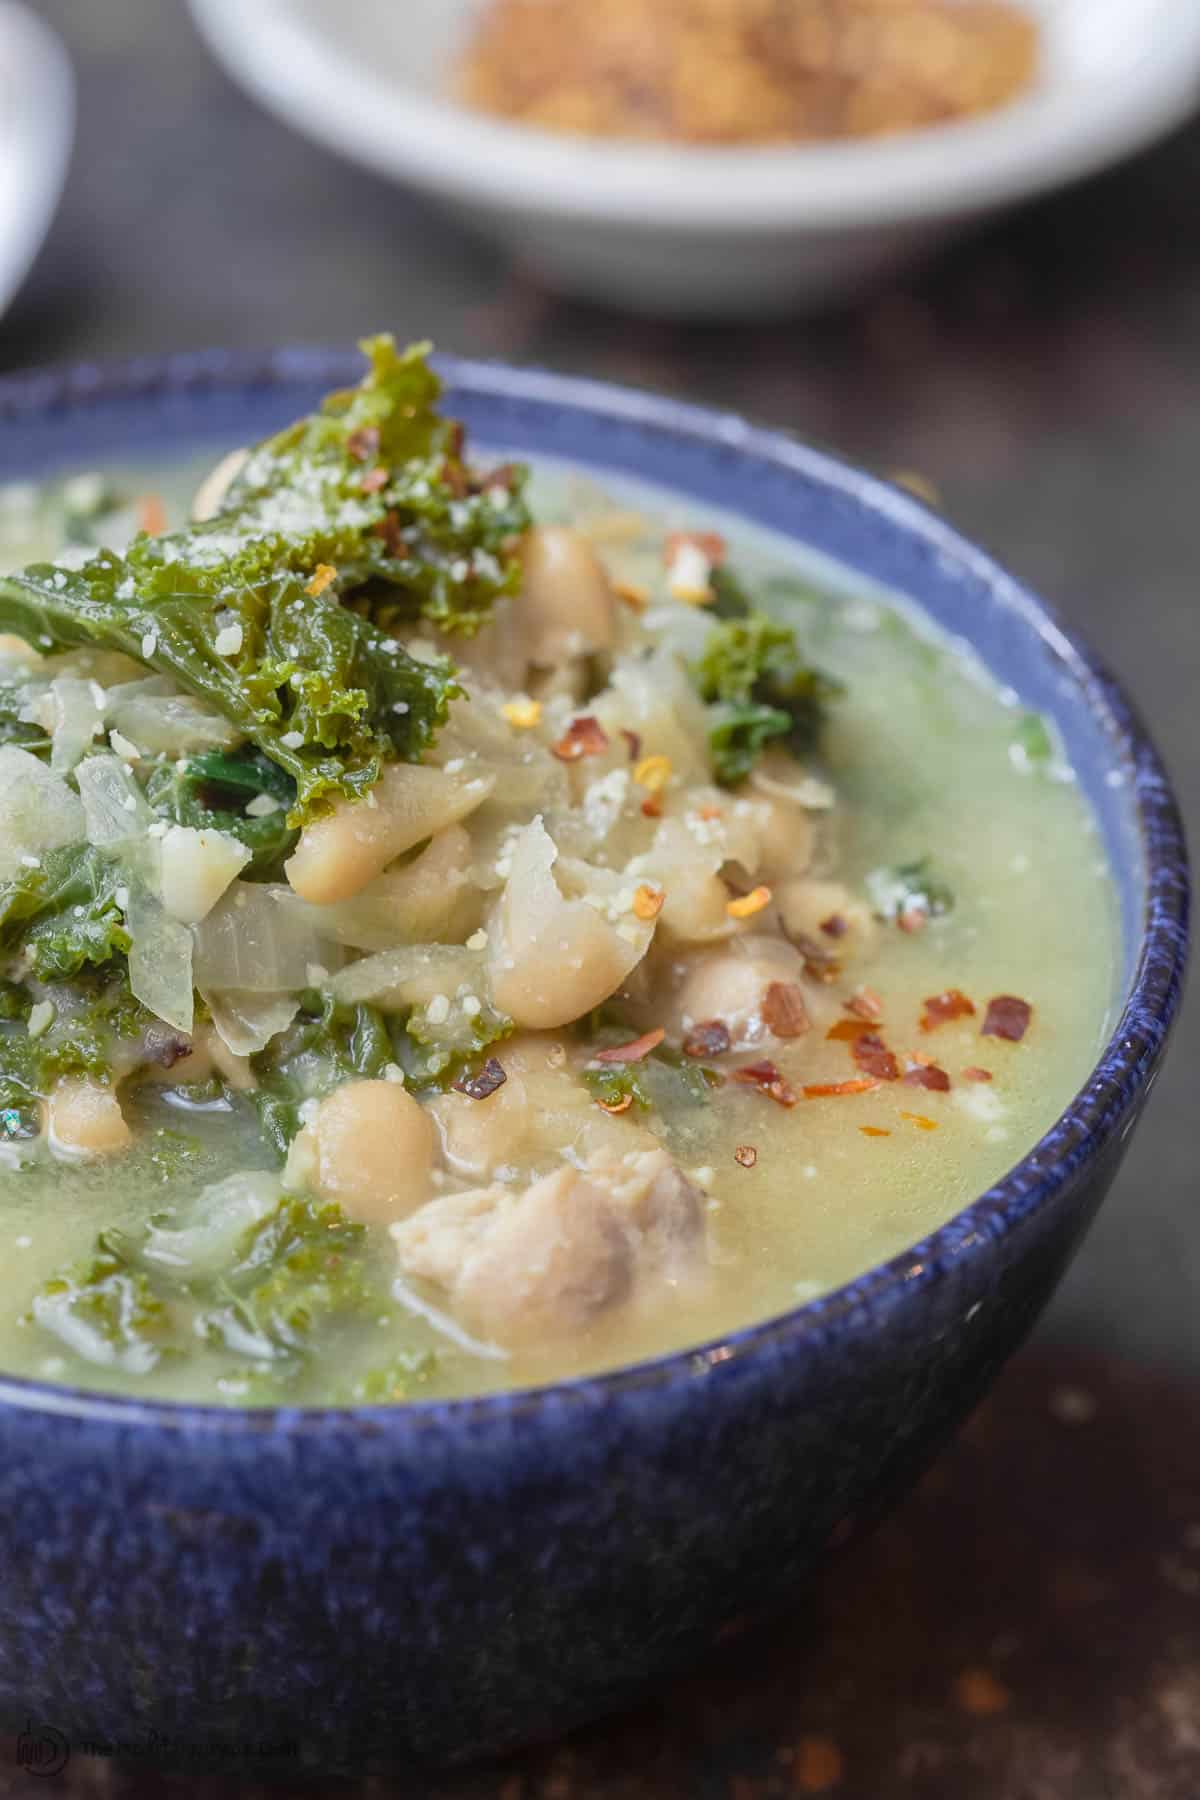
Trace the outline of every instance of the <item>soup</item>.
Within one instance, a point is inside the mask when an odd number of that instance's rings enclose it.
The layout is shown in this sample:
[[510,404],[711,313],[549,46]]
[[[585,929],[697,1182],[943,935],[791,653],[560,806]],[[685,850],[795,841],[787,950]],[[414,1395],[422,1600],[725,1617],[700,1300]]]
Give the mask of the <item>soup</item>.
[[831,1288],[936,1227],[1010,1167],[1064,1107],[1096,1058],[1116,993],[1115,921],[1102,848],[1052,730],[899,602],[769,536],[650,490],[469,455],[421,355],[375,339],[363,384],[260,447],[155,484],[120,470],[0,494],[0,552],[25,570],[0,581],[0,1157],[0,1368],[105,1391],[233,1404],[350,1404],[466,1394],[600,1370],[725,1334]]

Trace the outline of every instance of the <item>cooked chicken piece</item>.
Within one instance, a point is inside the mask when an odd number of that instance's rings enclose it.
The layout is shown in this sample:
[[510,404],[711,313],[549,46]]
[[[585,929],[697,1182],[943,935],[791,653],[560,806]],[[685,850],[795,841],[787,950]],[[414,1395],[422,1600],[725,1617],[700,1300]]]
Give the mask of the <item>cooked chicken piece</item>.
[[501,1342],[541,1341],[581,1329],[599,1312],[656,1283],[676,1281],[699,1269],[703,1258],[704,1218],[702,1195],[679,1172],[665,1151],[658,1149],[613,1160],[594,1160],[584,1172],[565,1164],[518,1194],[500,1184],[431,1201],[393,1231],[404,1272],[444,1287],[455,1310],[472,1331]]

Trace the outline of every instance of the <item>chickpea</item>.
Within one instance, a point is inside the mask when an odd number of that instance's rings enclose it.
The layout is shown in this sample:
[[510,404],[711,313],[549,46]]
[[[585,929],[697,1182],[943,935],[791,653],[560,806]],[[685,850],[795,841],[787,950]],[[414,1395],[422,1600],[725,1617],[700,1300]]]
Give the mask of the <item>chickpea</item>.
[[524,575],[520,606],[531,662],[539,666],[553,668],[571,658],[613,648],[615,638],[617,605],[606,569],[587,539],[579,531],[563,526],[533,527],[522,539],[520,552]]
[[331,812],[306,827],[285,869],[293,891],[312,904],[329,905],[355,896],[400,854],[469,814],[487,798],[495,784],[494,775],[452,775],[432,766],[397,763],[389,765],[365,800],[339,800]]
[[434,1126],[429,1116],[398,1081],[364,1080],[346,1083],[323,1100],[314,1119],[298,1136],[289,1167],[310,1167],[313,1186],[323,1198],[339,1202],[351,1216],[368,1223],[386,1223],[408,1215],[426,1199],[435,1146]]
[[87,1157],[115,1154],[128,1148],[132,1137],[114,1090],[84,1078],[66,1078],[57,1083],[50,1097],[48,1108],[48,1130],[51,1148],[65,1155]]

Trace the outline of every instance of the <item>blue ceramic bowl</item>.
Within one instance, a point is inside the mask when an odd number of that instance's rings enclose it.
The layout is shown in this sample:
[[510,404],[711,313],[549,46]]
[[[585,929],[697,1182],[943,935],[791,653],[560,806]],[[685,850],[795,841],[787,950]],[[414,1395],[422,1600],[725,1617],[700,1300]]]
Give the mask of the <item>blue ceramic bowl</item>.
[[[969,638],[994,673],[1058,722],[1100,822],[1122,911],[1126,1002],[1117,1028],[1087,1086],[1049,1134],[1003,1180],[934,1235],[828,1297],[718,1343],[607,1376],[509,1396],[385,1409],[243,1412],[102,1398],[15,1380],[0,1381],[0,1706],[10,1718],[81,1740],[150,1742],[183,1759],[291,1744],[324,1769],[472,1755],[548,1734],[626,1702],[783,1598],[895,1499],[959,1425],[1042,1309],[1112,1180],[1152,1082],[1179,997],[1186,950],[1187,870],[1179,817],[1158,756],[1120,689],[1029,593],[912,499],[785,437],[681,404],[546,374],[446,363],[452,406],[488,444],[650,479],[792,535],[916,599],[940,623]],[[349,355],[287,351],[256,357],[203,356],[34,376],[0,385],[0,477],[113,458],[145,460],[262,436],[358,372]]]

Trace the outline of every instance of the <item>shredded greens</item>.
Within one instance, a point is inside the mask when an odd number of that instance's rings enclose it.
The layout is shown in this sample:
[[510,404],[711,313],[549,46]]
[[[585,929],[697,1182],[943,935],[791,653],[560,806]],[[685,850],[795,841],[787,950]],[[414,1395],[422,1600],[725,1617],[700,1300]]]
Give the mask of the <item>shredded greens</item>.
[[159,537],[136,534],[123,554],[100,548],[74,570],[42,563],[0,580],[0,627],[47,651],[88,646],[120,651],[210,705],[295,784],[288,823],[300,826],[339,796],[362,797],[378,779],[386,760],[418,761],[443,723],[457,688],[449,660],[410,657],[387,629],[402,620],[424,617],[449,630],[474,631],[499,595],[515,590],[520,574],[511,541],[526,524],[522,471],[509,467],[490,480],[464,462],[461,429],[434,411],[440,387],[421,345],[400,355],[389,336],[366,341],[369,369],[359,388],[329,397],[323,408],[253,451],[214,518]]
[[759,610],[751,609],[734,577],[720,569],[716,608],[721,622],[714,626],[691,673],[700,696],[711,705],[709,744],[716,778],[724,785],[735,785],[750,773],[768,743],[783,742],[794,754],[802,756],[814,749],[830,703],[842,694],[842,685],[807,664],[800,653],[795,632]]

